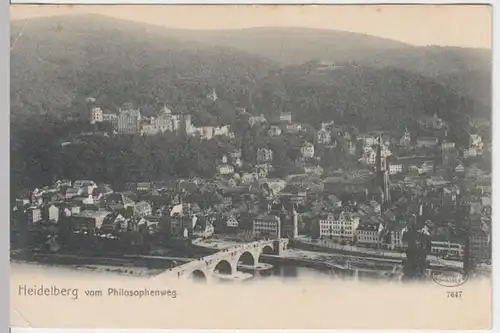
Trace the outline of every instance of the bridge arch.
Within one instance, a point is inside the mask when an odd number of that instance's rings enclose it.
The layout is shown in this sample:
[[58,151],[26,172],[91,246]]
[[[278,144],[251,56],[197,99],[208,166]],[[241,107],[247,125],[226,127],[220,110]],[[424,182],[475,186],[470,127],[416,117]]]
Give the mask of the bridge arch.
[[234,272],[233,271],[232,267],[229,261],[222,259],[224,260],[220,260],[215,266],[213,270],[214,273],[229,275],[230,275]]
[[248,251],[244,251],[239,257],[237,263],[240,264],[251,266],[255,266],[257,263],[257,259],[259,259],[255,257],[254,254]]
[[274,253],[274,249],[272,245],[268,244],[266,245],[262,248],[262,252],[260,253],[265,254],[272,254]]
[[192,271],[190,276],[193,281],[203,283],[203,282],[207,282],[207,278],[206,273],[201,270],[197,269],[193,271]]

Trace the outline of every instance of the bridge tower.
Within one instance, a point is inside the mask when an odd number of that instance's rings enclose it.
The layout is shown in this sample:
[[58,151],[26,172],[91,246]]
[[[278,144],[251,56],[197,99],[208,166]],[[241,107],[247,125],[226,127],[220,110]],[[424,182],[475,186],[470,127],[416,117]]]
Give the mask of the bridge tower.
[[282,247],[280,239],[275,239],[273,243],[274,253],[272,254],[280,256],[282,252]]

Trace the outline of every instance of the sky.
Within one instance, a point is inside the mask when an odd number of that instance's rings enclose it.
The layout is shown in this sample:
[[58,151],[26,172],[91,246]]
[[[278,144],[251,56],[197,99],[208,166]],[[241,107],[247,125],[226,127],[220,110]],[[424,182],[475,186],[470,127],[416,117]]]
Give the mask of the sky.
[[174,28],[189,29],[236,29],[256,27],[301,27],[340,30],[366,34],[391,39],[418,46],[433,45],[486,48],[492,49],[492,7],[487,5],[11,5],[10,11],[11,19],[25,19],[34,17],[86,13],[96,13],[113,17]]

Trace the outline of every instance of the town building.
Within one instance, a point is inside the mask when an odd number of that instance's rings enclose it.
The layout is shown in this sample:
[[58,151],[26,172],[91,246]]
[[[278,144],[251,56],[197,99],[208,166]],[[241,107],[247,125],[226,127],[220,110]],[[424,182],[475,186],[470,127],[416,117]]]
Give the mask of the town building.
[[255,238],[269,238],[276,239],[281,238],[281,222],[279,216],[269,215],[262,215],[257,217],[253,220],[252,227],[252,233]]
[[426,160],[428,161],[424,161],[422,164],[418,169],[419,174],[425,174],[432,173],[434,170],[434,161],[430,160]]
[[255,166],[255,173],[257,174],[258,178],[266,178],[268,174],[270,169],[268,164],[261,164]]
[[259,164],[263,164],[272,162],[273,158],[273,152],[271,149],[267,148],[258,148],[257,151],[257,163]]
[[319,144],[324,145],[328,145],[331,143],[332,139],[330,132],[327,128],[323,127],[316,133],[316,142]]
[[395,175],[403,172],[403,165],[399,163],[395,164],[389,164],[389,174],[391,175]]
[[92,187],[97,187],[95,182],[91,180],[76,180],[73,184],[73,188],[77,188]]
[[275,125],[272,125],[268,131],[268,135],[271,136],[280,136],[282,133],[282,131],[280,127]]
[[216,90],[217,89],[213,88],[210,94],[207,95],[207,99],[213,102],[217,101],[218,99],[218,94],[217,96]]
[[394,228],[389,231],[390,239],[388,243],[388,248],[392,250],[404,249],[403,236],[405,231],[407,231],[405,227],[396,226],[395,228]]
[[69,188],[66,190],[65,197],[67,199],[72,199],[73,197],[80,196],[83,194],[83,190],[80,188]]
[[140,217],[152,216],[152,208],[151,204],[146,201],[141,201],[136,203],[135,202],[134,211],[134,215]]
[[150,182],[138,182],[136,186],[136,190],[140,192],[147,192],[152,190],[153,188],[153,184]]
[[379,246],[380,242],[380,236],[383,229],[383,224],[378,222],[374,223],[367,222],[369,223],[364,223],[359,225],[356,230],[355,235],[357,244],[372,247]]
[[235,171],[233,166],[228,164],[225,164],[217,166],[217,170],[218,174],[223,175],[229,175],[234,173],[234,171]]
[[416,148],[433,148],[437,146],[439,142],[438,138],[434,137],[420,137],[422,138],[417,138]]
[[96,211],[86,210],[78,214],[73,215],[74,226],[76,230],[92,230],[99,229],[102,227],[104,219],[112,213],[108,211]]
[[94,196],[94,200],[100,200],[102,199],[108,195],[112,194],[114,192],[112,188],[110,186],[103,184],[105,185],[100,185],[93,189],[92,195]]
[[250,116],[248,120],[250,125],[251,126],[260,125],[266,122],[268,122],[267,121],[263,114],[259,115],[261,116]]
[[299,133],[302,129],[302,128],[301,124],[295,123],[287,123],[285,126],[285,130],[286,132],[291,134],[295,134]]
[[313,158],[315,152],[313,143],[305,142],[301,148],[301,153],[303,158],[306,159]]
[[239,224],[237,219],[236,216],[232,215],[231,215],[227,218],[226,223],[226,227],[229,228],[238,228]]
[[319,234],[321,239],[327,237],[345,241],[350,242],[354,241],[355,231],[358,226],[360,221],[358,216],[356,216],[346,211],[342,211],[338,216],[329,213],[326,219],[319,219]]
[[73,215],[80,214],[81,210],[81,207],[76,205],[72,205],[71,208],[71,215]]
[[431,254],[438,256],[450,256],[458,258],[462,258],[464,254],[464,247],[462,244],[456,243],[450,241],[432,240],[431,243]]
[[198,237],[207,238],[213,235],[214,231],[214,226],[209,222],[205,220],[207,219],[200,219],[197,223],[193,229],[193,233],[192,231],[193,236]]
[[52,204],[45,207],[43,214],[45,220],[57,223],[59,219],[59,208]]
[[34,224],[42,220],[42,210],[37,207],[30,207],[26,210],[28,221],[32,224]]
[[362,141],[361,142],[364,147],[370,147],[376,144],[377,144],[378,136],[377,136],[370,134],[365,134],[363,135],[359,135],[357,138],[358,141]]
[[104,118],[103,117],[104,114],[101,108],[97,107],[94,107],[91,111],[91,119],[90,123],[93,124],[103,122]]
[[491,259],[491,242],[490,235],[488,231],[481,228],[472,228],[470,238],[469,237],[470,245],[470,251],[472,257],[477,260],[486,260]]
[[258,179],[258,177],[257,173],[253,172],[254,173],[244,173],[241,177],[240,181],[242,185],[249,185],[254,182],[255,179]]
[[317,163],[315,164],[305,165],[304,168],[304,172],[307,174],[314,174],[318,176],[320,176],[322,175],[324,171],[322,167],[318,164]]
[[229,157],[233,160],[237,159],[241,159],[242,157],[242,153],[241,149],[234,149],[228,153]]
[[292,121],[292,116],[291,112],[281,112],[280,115],[280,121],[283,122],[291,123]]
[[102,221],[100,228],[101,233],[109,232],[113,232],[126,229],[127,220],[122,214],[114,212],[110,212],[112,213],[107,214]]

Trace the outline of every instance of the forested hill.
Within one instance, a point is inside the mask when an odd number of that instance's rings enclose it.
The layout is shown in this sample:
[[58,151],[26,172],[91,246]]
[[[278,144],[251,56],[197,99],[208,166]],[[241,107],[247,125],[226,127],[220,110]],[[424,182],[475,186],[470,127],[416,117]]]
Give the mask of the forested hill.
[[[408,91],[400,91],[402,87],[394,87],[400,94],[384,94],[385,104],[398,105],[391,98],[401,101],[408,93],[431,92],[425,87],[440,83],[446,88],[432,91],[433,97],[420,95],[422,99],[431,98],[445,100],[439,94],[454,94],[474,105],[472,112],[476,114],[491,109],[491,53],[484,50],[436,47],[416,47],[385,39],[353,33],[312,29],[260,28],[229,31],[193,31],[169,29],[96,15],[77,15],[14,21],[11,28],[11,40],[14,44],[11,51],[11,114],[83,112],[83,100],[89,96],[96,98],[98,104],[107,109],[116,109],[126,101],[131,101],[147,113],[152,113],[166,102],[181,112],[191,111],[196,123],[228,123],[234,119],[234,106],[252,107],[252,91],[265,89],[271,96],[281,92],[268,84],[277,78],[268,78],[268,72],[279,72],[278,67],[320,59],[339,64],[354,62],[365,69],[355,71],[345,70],[334,74],[343,78],[334,82],[336,103],[356,104],[343,85],[351,84],[352,89],[363,91],[367,82],[381,81],[382,85],[394,86],[401,76]],[[207,101],[206,94],[215,87],[220,98],[216,105]],[[309,76],[305,82],[322,85],[322,79],[316,82],[314,76]],[[383,79],[384,72],[395,79]],[[471,113],[469,104],[466,111]],[[269,109],[269,105],[260,106]],[[263,110],[252,110],[259,113]]]
[[339,63],[353,62],[361,65],[380,68],[393,67],[432,78],[445,85],[454,92],[474,99],[491,108],[492,54],[491,50],[454,47],[442,47],[438,46],[418,47],[378,37],[355,33],[329,30],[298,28],[270,28],[266,27],[226,31],[201,31],[165,30],[164,33],[170,36],[177,36],[211,45],[229,47],[268,58],[284,66],[299,65],[314,60],[325,60]]
[[489,110],[475,100],[455,94],[447,87],[430,78],[395,68],[377,68],[347,64],[340,64],[326,69],[317,62],[310,62],[300,66],[292,66],[276,72],[260,82],[259,86],[252,92],[252,100],[257,109],[269,105],[271,110],[290,110],[298,121],[308,122],[317,127],[323,121],[334,120],[338,123],[352,124],[361,129],[366,128],[392,129],[398,127],[402,129],[425,116],[431,116],[435,113],[453,125],[464,122],[468,116],[486,116]]
[[[42,113],[59,114],[70,111],[84,112],[83,100],[87,97],[95,97],[98,105],[106,109],[115,110],[125,102],[130,101],[146,113],[156,111],[166,102],[178,112],[194,112],[194,122],[230,122],[234,114],[234,105],[246,107],[248,91],[254,82],[267,75],[268,70],[276,67],[271,61],[243,52],[208,46],[194,42],[187,42],[152,32],[145,25],[99,16],[81,15],[31,19],[27,21],[13,21],[11,29],[11,110],[12,115]],[[220,99],[214,106],[205,96],[215,87]]]

